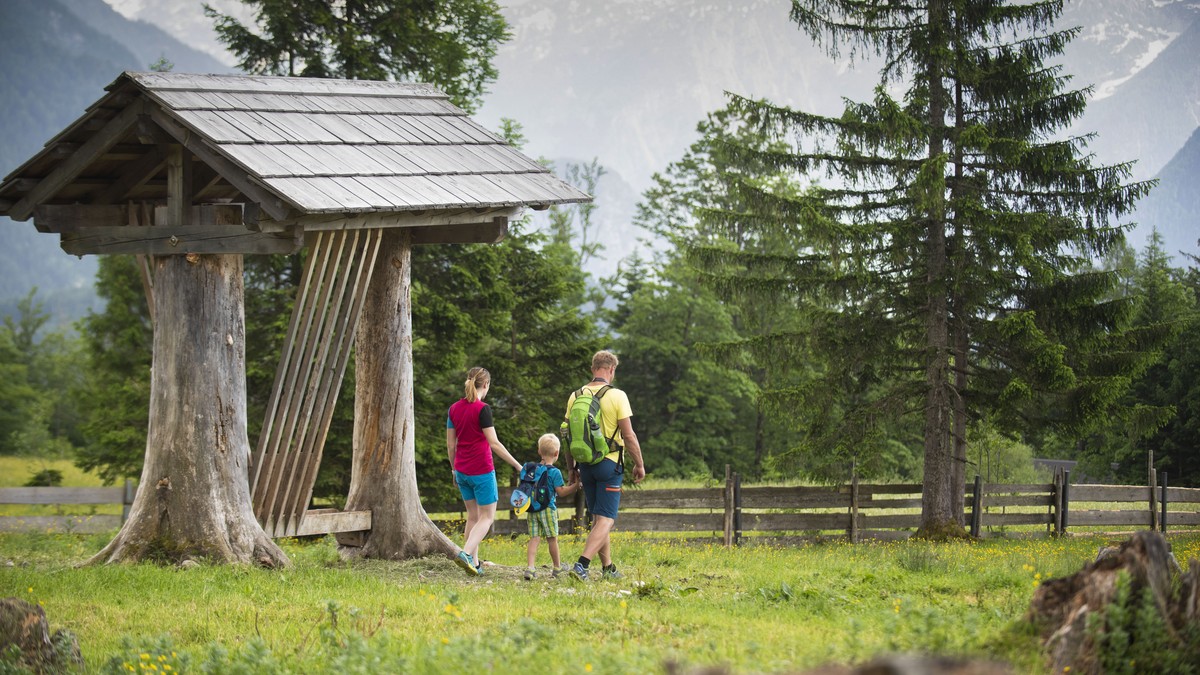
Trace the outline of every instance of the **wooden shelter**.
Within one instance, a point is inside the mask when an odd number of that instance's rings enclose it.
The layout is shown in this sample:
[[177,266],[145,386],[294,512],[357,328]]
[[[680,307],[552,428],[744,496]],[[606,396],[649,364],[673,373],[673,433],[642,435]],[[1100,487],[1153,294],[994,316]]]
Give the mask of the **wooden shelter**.
[[[307,511],[323,445],[385,229],[405,228],[410,244],[498,242],[526,206],[536,209],[591,199],[475,122],[434,87],[422,84],[297,78],[126,72],[76,121],[0,184],[0,213],[60,237],[62,249],[71,254],[134,254],[142,261],[164,255],[293,253],[308,247],[304,273],[262,431],[248,475],[255,516],[270,536],[370,530],[370,512]],[[153,294],[151,274],[142,275],[149,295]]]

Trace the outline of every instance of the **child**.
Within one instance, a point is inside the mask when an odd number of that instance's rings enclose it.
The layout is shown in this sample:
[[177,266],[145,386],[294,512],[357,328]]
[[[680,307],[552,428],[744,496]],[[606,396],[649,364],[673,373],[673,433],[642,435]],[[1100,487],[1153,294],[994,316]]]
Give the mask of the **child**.
[[536,477],[540,478],[543,471],[547,473],[547,484],[553,491],[550,497],[549,505],[541,511],[528,513],[528,519],[531,538],[528,545],[527,558],[528,565],[523,578],[530,581],[536,577],[535,561],[540,538],[546,538],[553,565],[552,576],[557,577],[563,570],[559,556],[558,539],[559,524],[556,497],[573,495],[579,488],[579,482],[573,474],[571,484],[565,486],[561,471],[554,466],[560,454],[560,442],[556,434],[546,433],[538,439],[538,453],[541,460],[537,469]]

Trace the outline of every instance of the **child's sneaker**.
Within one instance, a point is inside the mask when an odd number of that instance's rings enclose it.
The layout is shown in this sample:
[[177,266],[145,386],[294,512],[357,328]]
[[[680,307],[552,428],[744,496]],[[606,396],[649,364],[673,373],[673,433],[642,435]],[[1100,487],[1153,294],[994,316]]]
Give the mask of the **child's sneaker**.
[[623,578],[623,575],[619,572],[614,564],[610,564],[602,568],[602,579],[608,579],[615,580]]
[[578,562],[576,562],[571,569],[569,573],[572,578],[579,581],[587,581],[588,577],[588,569]]
[[481,570],[476,564],[471,555],[461,550],[453,561],[470,576],[477,576],[481,574]]
[[552,578],[557,578],[565,574],[569,574],[572,567],[564,562],[561,567],[557,568],[552,571]]
[[525,569],[523,577],[527,582],[536,578],[536,571],[533,567]]

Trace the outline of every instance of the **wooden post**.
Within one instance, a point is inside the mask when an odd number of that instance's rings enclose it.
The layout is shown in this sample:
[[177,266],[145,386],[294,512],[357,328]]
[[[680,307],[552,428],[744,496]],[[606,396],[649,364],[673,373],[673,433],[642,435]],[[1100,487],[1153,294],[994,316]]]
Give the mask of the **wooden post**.
[[1148,452],[1148,478],[1149,492],[1150,530],[1158,529],[1157,497],[1155,488],[1157,482],[1154,467],[1153,451],[1151,448]]
[[734,483],[733,487],[734,497],[734,544],[740,547],[741,529],[742,501],[741,496],[741,477],[739,473],[733,473]]
[[1056,537],[1062,535],[1063,522],[1062,518],[1063,476],[1063,469],[1060,467],[1055,469],[1052,484],[1052,502],[1053,516],[1052,521],[1053,533]]
[[1069,501],[1070,483],[1069,481],[1070,471],[1063,471],[1062,488],[1061,511],[1061,532],[1064,536],[1067,532],[1069,519]]
[[856,468],[856,462],[852,462],[852,470],[850,492],[851,503],[850,512],[850,520],[849,539],[852,544],[858,543],[860,534],[858,528],[859,506],[859,486]]
[[971,536],[975,538],[979,538],[981,534],[982,506],[983,502],[982,497],[982,482],[980,474],[976,474],[974,481],[974,489],[972,501],[971,532]]
[[1161,515],[1159,525],[1160,530],[1164,535],[1167,530],[1167,523],[1168,501],[1167,495],[1168,485],[1167,472],[1163,471],[1161,474],[1160,487],[1161,485]]
[[732,473],[730,464],[725,464],[725,481],[723,495],[724,508],[723,529],[723,543],[726,548],[732,547],[733,527],[733,490]]
[[123,504],[121,520],[122,524],[128,519],[131,506],[133,504],[136,493],[132,479],[126,478],[124,485]]

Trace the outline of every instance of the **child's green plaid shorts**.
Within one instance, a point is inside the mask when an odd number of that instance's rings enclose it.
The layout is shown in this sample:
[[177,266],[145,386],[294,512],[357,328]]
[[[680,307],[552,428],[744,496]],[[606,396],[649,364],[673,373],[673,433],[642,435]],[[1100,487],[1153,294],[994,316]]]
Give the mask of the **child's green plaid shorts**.
[[559,537],[558,509],[555,507],[550,507],[538,512],[532,512],[528,513],[528,519],[530,534],[531,537]]

